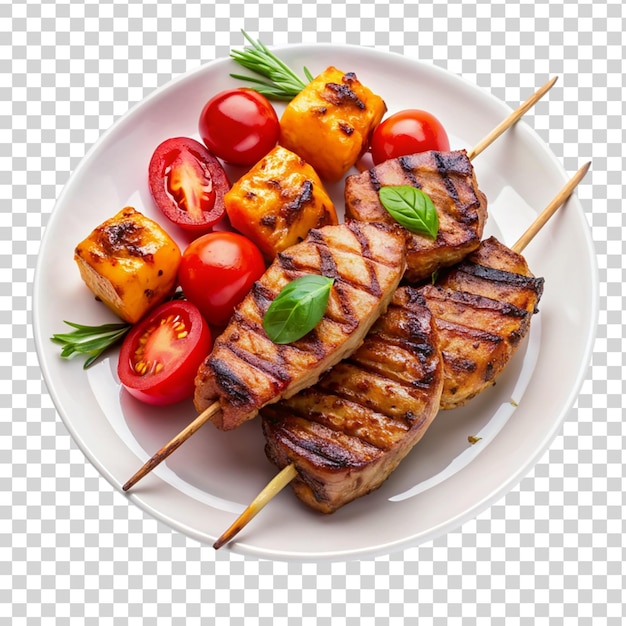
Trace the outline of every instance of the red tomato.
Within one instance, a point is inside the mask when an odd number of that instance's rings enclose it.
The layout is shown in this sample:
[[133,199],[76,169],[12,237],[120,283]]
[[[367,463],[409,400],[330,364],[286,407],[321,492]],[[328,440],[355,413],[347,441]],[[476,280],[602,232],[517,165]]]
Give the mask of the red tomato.
[[178,272],[179,283],[187,299],[195,304],[210,324],[221,326],[227,323],[235,307],[249,291],[253,284],[265,271],[265,264],[261,253],[257,246],[244,236],[234,232],[213,232],[200,237],[189,244],[183,254]]
[[184,137],[175,137],[162,142],[154,152],[149,165],[149,185],[151,194],[156,204],[166,217],[179,226],[197,235],[208,232],[214,224],[220,220],[224,213],[223,195],[230,189],[230,182],[220,162],[199,142],[193,139]]
[[370,147],[373,161],[375,165],[389,159],[430,150],[446,151],[450,149],[449,141],[446,131],[438,119],[428,112],[416,109],[409,109],[393,114],[381,122],[375,129],[372,135]]
[[154,405],[169,405],[192,396],[194,391],[194,379],[200,364],[209,353],[212,346],[212,339],[209,327],[196,306],[189,302],[178,300],[174,300],[161,305],[131,329],[122,344],[118,362],[118,375],[121,382],[131,395],[144,402]]
[[277,143],[279,132],[279,122],[276,112],[266,97],[251,89],[238,88],[221,92],[207,102],[201,113],[199,121],[199,133],[206,146],[215,154],[228,163],[245,166],[253,165],[268,153]]

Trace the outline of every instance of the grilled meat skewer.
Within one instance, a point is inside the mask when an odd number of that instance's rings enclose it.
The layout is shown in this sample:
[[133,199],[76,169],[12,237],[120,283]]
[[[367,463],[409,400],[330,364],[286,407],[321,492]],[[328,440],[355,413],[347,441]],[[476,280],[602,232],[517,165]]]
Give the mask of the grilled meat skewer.
[[465,261],[451,269],[437,285],[428,284],[419,288],[401,287],[396,293],[388,310],[374,326],[357,352],[334,367],[315,385],[290,398],[261,410],[267,457],[280,468],[293,463],[298,473],[291,485],[297,496],[309,506],[324,513],[331,513],[348,502],[379,487],[423,435],[439,409],[460,406],[492,384],[504,368],[528,331],[543,289],[543,279],[532,277],[524,258],[493,238],[489,238]]
[[397,290],[388,309],[372,328],[361,347],[349,358],[336,365],[315,385],[286,400],[261,409],[263,431],[266,438],[266,452],[270,460],[281,468],[294,462],[299,475],[291,484],[298,497],[310,506],[325,513],[330,513],[347,503],[379,487],[427,430],[438,410],[443,381],[442,361],[432,316],[417,291],[408,286]]
[[[370,327],[386,308],[405,271],[404,239],[398,227],[354,222],[312,230],[304,241],[281,252],[273,263],[238,307],[229,325],[216,341],[213,350],[199,370],[196,379],[195,406],[200,413],[217,401],[221,409],[212,419],[219,429],[229,430],[254,417],[262,406],[293,395],[316,382],[321,374],[357,349]],[[315,329],[298,341],[283,345],[273,344],[262,328],[263,317],[273,299],[288,282],[307,274],[319,274],[335,279],[325,315]]]
[[[493,335],[498,328],[504,337],[499,342],[510,341],[508,361],[523,335],[528,329],[528,317],[536,312],[543,285],[542,280],[533,278],[521,252],[559,207],[563,205],[588,171],[590,163],[586,163],[568,182],[534,221],[510,250],[492,238],[488,239],[468,261],[442,278],[443,287],[435,307],[430,286],[426,285],[417,293],[430,296],[431,308],[435,309],[436,341],[451,354],[452,349],[473,351],[472,359],[477,357],[475,344],[461,341],[456,344],[443,342],[440,327],[444,312],[440,308],[447,298],[452,303],[458,327],[476,314],[476,309],[458,308],[458,303],[466,304],[472,301],[479,306],[479,312],[492,309],[495,313],[480,313],[478,319]],[[219,548],[231,539],[285,486],[297,478],[303,487],[294,487],[298,497],[318,510],[333,510],[332,506],[363,495],[383,482],[392,470],[379,476],[368,485],[360,484],[345,473],[346,489],[336,480],[329,489],[320,478],[329,473],[323,466],[312,466],[310,451],[324,450],[324,446],[311,440],[311,430],[299,440],[307,464],[299,464],[297,456],[293,452],[299,444],[296,429],[282,429],[280,425],[293,423],[296,418],[287,413],[281,416],[282,402],[263,410],[263,426],[266,433],[266,452],[268,457],[282,469],[226,531],[215,542],[214,547]],[[481,275],[493,280],[484,282],[478,291],[476,281],[464,281],[465,286],[472,285],[467,293],[457,289],[461,274]],[[459,388],[446,390],[446,380],[439,403],[446,403],[446,394],[459,403]],[[475,393],[467,393],[473,381],[465,381],[466,400],[486,387],[480,380],[474,381]],[[345,424],[361,422],[342,411],[339,416]],[[348,450],[344,457],[338,455],[340,448],[333,446],[334,456],[348,459],[356,465],[353,455]],[[498,301],[484,296],[485,292],[505,299],[504,308],[498,307]],[[351,483],[360,485],[353,498],[349,496]],[[314,422],[324,421],[323,413],[315,411]],[[308,421],[300,413],[300,431]],[[466,272],[470,265],[480,266],[482,270]],[[441,357],[445,376],[446,367],[445,352]],[[315,406],[324,406],[317,396]],[[378,460],[379,467],[385,468],[384,460]],[[289,402],[297,407],[297,397]],[[506,320],[507,316],[517,320],[517,330],[515,321]],[[394,397],[389,397],[389,404],[394,405]],[[292,436],[289,440],[284,436],[288,431]],[[402,447],[402,437],[395,445]],[[281,432],[281,437],[274,436],[273,432]],[[377,324],[384,324],[385,315]],[[367,364],[377,360],[369,358]],[[332,370],[326,376],[333,376]],[[448,310],[453,320],[455,316]],[[315,488],[307,487],[311,483]]]
[[536,312],[543,290],[544,280],[533,276],[522,256],[491,237],[482,242],[479,248],[458,265],[443,274],[435,285],[429,284],[422,286],[419,290],[435,319],[444,361],[444,388],[441,401],[441,409],[451,409],[461,406],[493,384],[520,345],[529,329],[532,315]]
[[439,221],[439,232],[434,240],[403,229],[407,242],[407,263],[406,280],[415,283],[428,278],[438,269],[456,264],[479,246],[487,217],[487,199],[478,187],[473,167],[464,150],[446,152],[431,151],[388,160],[362,173],[346,177],[345,189],[345,217],[366,222],[395,223],[394,219],[381,203],[378,192],[382,186],[410,185],[419,188],[429,196],[437,210]]

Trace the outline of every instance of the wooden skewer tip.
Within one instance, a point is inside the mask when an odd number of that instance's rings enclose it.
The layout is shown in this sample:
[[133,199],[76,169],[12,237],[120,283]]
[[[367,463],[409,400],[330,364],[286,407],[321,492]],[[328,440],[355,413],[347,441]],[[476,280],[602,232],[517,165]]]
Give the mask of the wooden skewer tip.
[[291,464],[284,467],[262,490],[256,497],[246,508],[230,527],[217,539],[213,546],[217,550],[236,536],[273,498],[297,476],[297,471],[294,465]]
[[570,179],[546,207],[537,217],[525,232],[511,248],[515,253],[521,253],[552,216],[569,198],[577,186],[584,177],[590,168],[591,162],[588,162],[581,167]]
[[156,467],[163,461],[207,422],[219,412],[220,408],[219,402],[214,402],[194,419],[190,424],[166,444],[149,459],[122,487],[123,491],[127,491]]
[[490,145],[501,135],[512,126],[531,108],[550,90],[557,80],[559,76],[555,76],[547,82],[497,126],[472,149],[468,153],[468,157],[471,161],[482,152]]

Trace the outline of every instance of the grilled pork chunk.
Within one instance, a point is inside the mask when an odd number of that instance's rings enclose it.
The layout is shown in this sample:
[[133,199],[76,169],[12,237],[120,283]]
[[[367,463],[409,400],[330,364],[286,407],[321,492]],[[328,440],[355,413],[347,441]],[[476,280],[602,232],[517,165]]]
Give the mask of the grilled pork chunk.
[[[218,400],[222,409],[213,420],[219,429],[229,430],[254,417],[260,408],[281,398],[286,398],[317,382],[321,374],[357,349],[374,322],[386,309],[403,275],[406,266],[404,237],[400,229],[384,225],[353,222],[311,230],[305,240],[281,252],[236,310],[226,329],[216,341],[212,352],[200,367],[196,378],[195,405],[199,412]],[[306,274],[319,274],[335,279],[325,315],[314,330],[298,341],[284,345],[274,344],[263,331],[262,320],[271,302],[288,282]]]
[[430,151],[387,161],[357,175],[347,176],[345,188],[346,217],[368,222],[396,223],[380,202],[378,192],[382,186],[410,185],[422,189],[432,200],[439,215],[439,231],[436,240],[404,230],[407,238],[407,280],[414,283],[427,278],[439,268],[454,265],[479,247],[487,214],[487,198],[478,188],[473,167],[465,151],[440,152]]
[[317,384],[288,399],[265,407],[261,410],[267,457],[280,468],[294,462],[298,475],[291,483],[297,496],[308,505],[324,513],[331,513],[343,505],[378,488],[424,434],[438,411],[443,380],[442,363],[433,319],[422,297],[413,288],[403,287],[397,290],[389,307],[372,328],[359,350],[324,375]]
[[444,386],[441,402],[441,409],[452,409],[463,405],[493,383],[507,364],[529,330],[531,318],[535,312],[543,291],[543,280],[532,275],[524,258],[492,238],[488,238],[464,261],[445,273],[435,285],[428,284],[419,289],[435,319],[442,351],[444,366]]

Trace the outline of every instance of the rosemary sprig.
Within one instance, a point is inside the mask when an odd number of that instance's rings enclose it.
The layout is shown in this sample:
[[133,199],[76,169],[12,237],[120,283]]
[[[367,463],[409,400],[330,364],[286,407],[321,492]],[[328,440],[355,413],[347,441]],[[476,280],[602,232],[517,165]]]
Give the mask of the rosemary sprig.
[[[305,88],[306,83],[299,77],[283,62],[277,57],[260,41],[254,41],[246,32],[242,30],[244,36],[251,46],[245,46],[242,51],[233,50],[230,55],[238,64],[269,80],[264,80],[259,78],[236,74],[231,74],[232,78],[249,82],[253,89],[271,99],[289,101]],[[313,81],[313,76],[305,66],[303,71],[308,82]]]
[[128,323],[112,323],[95,326],[83,325],[71,322],[65,321],[67,325],[75,329],[71,332],[53,334],[51,341],[62,346],[61,357],[69,359],[82,354],[87,357],[83,365],[84,370],[95,362],[98,357],[121,340],[132,326]]

